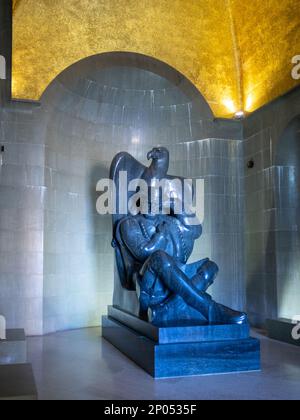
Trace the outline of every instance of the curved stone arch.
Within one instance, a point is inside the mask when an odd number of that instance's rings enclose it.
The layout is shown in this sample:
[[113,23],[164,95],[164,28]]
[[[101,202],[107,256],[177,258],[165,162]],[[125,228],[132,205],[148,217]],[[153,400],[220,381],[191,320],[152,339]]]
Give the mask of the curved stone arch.
[[[174,86],[182,91],[182,92],[197,107],[197,111],[201,119],[214,120],[214,115],[207,101],[197,87],[175,68],[164,62],[155,58],[141,54],[132,52],[106,52],[108,53],[97,54],[93,56],[83,58],[77,62],[72,64],[60,73],[46,88],[41,97],[41,102],[43,102],[43,98],[47,97],[47,93],[51,90],[53,84],[58,80],[64,80],[65,77],[68,78],[70,73],[77,67],[80,73],[94,66],[98,69],[101,70],[116,66],[121,67],[126,67],[144,70],[157,75],[169,81]],[[69,79],[67,83],[71,83]]]

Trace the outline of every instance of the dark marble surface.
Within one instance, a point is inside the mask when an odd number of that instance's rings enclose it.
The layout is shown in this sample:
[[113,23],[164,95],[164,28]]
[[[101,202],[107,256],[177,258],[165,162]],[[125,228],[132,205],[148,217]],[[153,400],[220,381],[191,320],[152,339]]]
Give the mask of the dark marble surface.
[[222,341],[203,342],[168,344],[160,345],[118,322],[111,318],[103,317],[102,324],[102,331],[103,337],[131,359],[156,379],[163,378],[216,374],[237,372],[256,371],[260,370],[260,344],[258,340],[250,338],[242,340]]
[[260,348],[259,341],[252,338],[242,340],[195,343],[172,345],[157,346],[155,354],[155,378],[161,378],[206,375],[258,371],[261,369],[260,360]]
[[281,318],[276,320],[270,320],[270,319],[266,321],[266,326],[269,338],[287,343],[293,345],[300,346],[300,339],[296,340],[293,337],[292,333],[295,328],[299,334],[300,330],[300,327],[296,327],[298,326],[290,320]]
[[6,340],[0,340],[0,365],[15,364],[21,364],[26,363],[27,359],[27,346],[26,341],[25,334],[23,329],[9,329],[6,333]]
[[31,364],[23,364],[21,365],[14,365],[0,366],[0,400],[37,400],[37,392]]
[[221,341],[245,339],[249,338],[250,334],[250,328],[248,324],[240,325],[213,325],[197,326],[197,325],[166,327],[157,327],[134,316],[117,308],[110,306],[108,309],[108,316],[141,334],[146,337],[160,344],[183,343],[215,341]]
[[8,329],[6,332],[6,341],[24,341],[26,340],[25,333],[24,329]]

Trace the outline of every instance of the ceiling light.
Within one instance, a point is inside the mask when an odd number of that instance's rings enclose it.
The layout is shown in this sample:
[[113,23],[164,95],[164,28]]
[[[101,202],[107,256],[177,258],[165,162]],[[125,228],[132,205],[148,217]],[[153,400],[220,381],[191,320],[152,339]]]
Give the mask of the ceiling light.
[[235,113],[235,118],[238,119],[244,119],[245,117],[245,112],[243,111],[239,111]]

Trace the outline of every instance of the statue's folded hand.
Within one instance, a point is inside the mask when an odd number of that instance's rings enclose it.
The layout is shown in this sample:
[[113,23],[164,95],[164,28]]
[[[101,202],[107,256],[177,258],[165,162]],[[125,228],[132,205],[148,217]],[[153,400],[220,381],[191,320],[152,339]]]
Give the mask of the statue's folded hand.
[[165,222],[160,223],[157,227],[157,233],[165,233],[166,231],[167,226]]

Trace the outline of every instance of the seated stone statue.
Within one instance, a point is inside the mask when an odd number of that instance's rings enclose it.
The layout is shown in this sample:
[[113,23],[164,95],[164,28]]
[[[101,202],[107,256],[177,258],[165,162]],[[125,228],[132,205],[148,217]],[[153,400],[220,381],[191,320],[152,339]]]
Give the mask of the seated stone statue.
[[[198,223],[190,223],[189,217],[185,214],[162,214],[162,212],[153,213],[149,204],[149,212],[145,214],[130,214],[114,216],[114,232],[113,245],[116,251],[117,266],[122,287],[126,289],[135,291],[139,300],[139,314],[142,319],[148,320],[157,326],[191,325],[204,324],[242,324],[247,322],[246,314],[234,311],[215,302],[207,292],[217,276],[219,270],[216,264],[208,259],[202,260],[192,264],[187,263],[193,251],[195,241],[202,235],[202,226]],[[146,168],[129,155],[124,153],[117,156],[112,164],[111,177],[117,185],[120,171],[129,171],[129,178],[140,178],[145,180],[150,187],[152,178],[160,179],[167,177],[172,178],[167,175],[169,164],[169,154],[166,148],[158,148],[148,153],[148,159],[153,160],[150,167]]]

